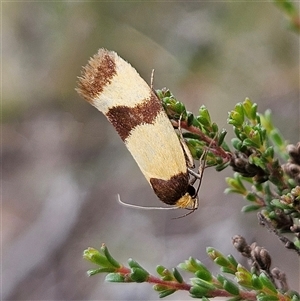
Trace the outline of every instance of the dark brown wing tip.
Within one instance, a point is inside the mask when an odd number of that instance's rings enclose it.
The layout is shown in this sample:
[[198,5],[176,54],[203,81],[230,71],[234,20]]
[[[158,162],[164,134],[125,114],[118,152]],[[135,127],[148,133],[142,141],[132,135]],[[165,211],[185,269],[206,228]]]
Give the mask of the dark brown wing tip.
[[116,74],[116,63],[115,63],[117,56],[116,52],[111,51],[101,48],[94,56],[90,58],[87,65],[82,68],[81,75],[78,79],[76,90],[80,96],[82,96],[86,101],[91,102],[101,93],[106,85],[109,85],[112,79]]

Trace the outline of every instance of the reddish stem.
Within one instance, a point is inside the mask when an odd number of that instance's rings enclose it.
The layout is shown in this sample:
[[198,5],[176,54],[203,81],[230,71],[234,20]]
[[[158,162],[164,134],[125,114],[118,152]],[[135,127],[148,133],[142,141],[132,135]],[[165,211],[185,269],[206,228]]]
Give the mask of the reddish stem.
[[184,282],[183,283],[179,283],[174,281],[166,281],[162,280],[159,278],[152,275],[149,275],[147,282],[149,283],[158,284],[164,286],[171,288],[169,289],[184,290],[189,291],[192,286],[191,285]]
[[[209,147],[211,152],[212,152],[217,156],[224,158],[228,162],[231,158],[231,154],[227,152],[221,147],[217,145],[216,141],[212,138],[209,137],[202,132],[198,127],[192,126],[188,126],[187,122],[185,121],[181,121],[180,126],[189,132],[193,133],[199,136],[200,140],[205,142]],[[172,120],[171,121],[171,122],[174,127],[178,127],[178,121]]]

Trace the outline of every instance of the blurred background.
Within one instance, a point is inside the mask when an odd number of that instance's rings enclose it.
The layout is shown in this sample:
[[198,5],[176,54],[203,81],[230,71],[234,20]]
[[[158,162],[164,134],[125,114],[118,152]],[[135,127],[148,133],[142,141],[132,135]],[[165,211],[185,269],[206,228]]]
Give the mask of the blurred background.
[[[104,283],[104,274],[88,278],[86,272],[92,265],[82,259],[82,251],[90,246],[99,248],[104,241],[113,255],[125,263],[130,256],[154,274],[157,263],[171,268],[191,256],[198,258],[212,270],[217,272],[205,253],[206,246],[212,246],[226,254],[230,253],[245,264],[231,244],[231,236],[242,234],[250,244],[254,241],[270,250],[274,265],[286,272],[291,289],[299,290],[299,258],[291,251],[286,251],[277,238],[258,225],[255,213],[245,215],[239,212],[246,202],[238,196],[222,194],[226,186],[224,178],[233,174],[229,169],[218,173],[212,169],[206,170],[200,193],[200,208],[193,214],[185,218],[172,220],[185,211],[147,211],[124,208],[116,202],[116,194],[120,194],[123,201],[138,205],[155,206],[161,205],[119,137],[103,115],[80,98],[74,90],[81,68],[100,47],[115,51],[134,66],[149,84],[151,72],[155,68],[154,88],[168,87],[195,115],[202,104],[207,105],[213,121],[229,130],[227,141],[232,137],[232,130],[226,123],[228,111],[247,97],[258,104],[260,113],[271,108],[275,125],[279,127],[285,138],[292,143],[299,141],[299,36],[289,29],[284,15],[271,2],[152,2],[148,1],[68,2],[2,2],[2,158],[3,162],[2,223],[2,300],[158,300],[157,295],[148,284],[120,284]],[[189,300],[187,292],[179,292],[166,299],[171,300]]]

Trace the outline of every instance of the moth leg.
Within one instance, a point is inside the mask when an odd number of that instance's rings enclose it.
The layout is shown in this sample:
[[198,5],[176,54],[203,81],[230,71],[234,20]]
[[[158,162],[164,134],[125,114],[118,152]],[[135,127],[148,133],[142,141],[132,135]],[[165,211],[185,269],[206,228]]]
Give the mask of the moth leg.
[[183,150],[184,152],[185,157],[186,161],[186,164],[188,168],[193,168],[195,167],[193,158],[191,153],[186,143],[182,134],[181,125],[182,113],[179,118],[178,123],[179,139]]

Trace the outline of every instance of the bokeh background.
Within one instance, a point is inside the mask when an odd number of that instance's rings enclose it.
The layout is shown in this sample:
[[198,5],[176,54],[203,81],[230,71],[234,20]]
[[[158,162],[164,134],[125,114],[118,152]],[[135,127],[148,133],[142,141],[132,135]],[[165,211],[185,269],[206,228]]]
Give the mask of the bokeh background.
[[[101,47],[116,51],[134,66],[146,81],[150,82],[151,69],[155,69],[155,88],[168,87],[194,114],[202,104],[207,106],[214,121],[229,131],[227,142],[232,136],[232,128],[226,125],[227,114],[236,104],[248,97],[257,102],[261,113],[269,107],[273,112],[273,119],[287,140],[293,143],[299,142],[299,37],[288,28],[288,24],[282,12],[271,2],[205,1],[162,2],[158,1],[49,2],[2,2],[2,186],[2,300],[158,300],[157,295],[148,284],[133,284],[127,285],[104,283],[104,275],[87,278],[86,271],[93,266],[82,259],[82,251],[89,246],[98,248],[104,241],[114,256],[125,263],[128,258],[132,257],[154,274],[157,263],[171,268],[191,256],[198,258],[215,271],[205,253],[206,246],[213,246],[226,254],[231,253],[244,263],[231,244],[231,237],[236,234],[244,235],[249,243],[254,241],[270,250],[274,264],[286,272],[291,288],[299,290],[299,260],[295,254],[286,250],[277,239],[257,224],[256,214],[241,214],[240,209],[247,203],[237,196],[222,194],[226,186],[224,179],[233,173],[228,169],[219,173],[212,169],[206,171],[200,192],[201,204],[199,210],[186,218],[172,220],[180,211],[147,211],[124,208],[115,201],[118,192],[125,202],[156,207],[159,202],[120,139],[103,115],[80,98],[74,90],[82,66]],[[186,292],[178,292],[167,300],[184,300],[189,298]]]

